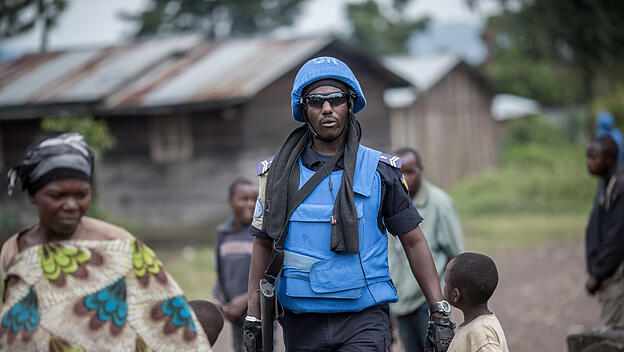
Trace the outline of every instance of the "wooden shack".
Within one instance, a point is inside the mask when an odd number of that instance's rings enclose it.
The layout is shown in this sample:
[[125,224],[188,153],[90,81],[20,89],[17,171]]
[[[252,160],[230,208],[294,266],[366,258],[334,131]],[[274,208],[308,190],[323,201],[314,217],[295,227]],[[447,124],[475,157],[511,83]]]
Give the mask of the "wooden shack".
[[421,154],[425,170],[425,176],[437,184],[445,187],[497,164],[502,130],[501,123],[492,117],[491,110],[493,94],[486,81],[477,71],[455,55],[448,54],[429,56],[411,56],[389,57],[384,60],[387,67],[410,81],[414,88],[391,89],[386,95],[386,102],[391,107],[390,118],[392,148],[409,147],[416,149]]
[[[286,137],[299,124],[292,119],[290,108],[290,93],[295,75],[300,66],[310,58],[327,55],[340,58],[352,68],[363,88],[368,104],[357,116],[365,130],[362,143],[386,151],[390,149],[389,111],[383,101],[383,92],[388,88],[408,86],[409,82],[390,71],[381,63],[331,36],[281,39],[265,37],[245,38],[211,42],[196,35],[148,40],[115,47],[80,49],[42,54],[26,55],[3,67],[0,73],[0,147],[3,173],[20,158],[29,140],[38,133],[41,117],[65,114],[87,114],[106,121],[119,144],[97,164],[95,183],[98,204],[112,219],[133,225],[144,235],[164,239],[185,235],[189,238],[200,239],[213,233],[215,222],[227,217],[227,187],[236,177],[243,176],[255,180],[255,163],[273,155]],[[0,199],[14,212],[24,215],[29,207],[20,195],[8,199],[3,194]]]

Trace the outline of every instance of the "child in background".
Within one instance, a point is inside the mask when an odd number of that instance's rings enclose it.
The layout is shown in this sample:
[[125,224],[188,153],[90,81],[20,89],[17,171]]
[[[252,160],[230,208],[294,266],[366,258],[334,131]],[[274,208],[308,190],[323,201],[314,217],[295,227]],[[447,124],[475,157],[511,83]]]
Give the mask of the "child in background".
[[217,234],[215,251],[217,278],[213,294],[217,305],[221,310],[224,318],[232,324],[232,340],[234,351],[239,352],[243,351],[242,338],[244,320],[247,309],[247,293],[249,270],[252,251],[253,238],[248,232],[248,228],[252,221],[256,202],[258,195],[258,190],[255,184],[245,178],[239,178],[232,182],[229,188],[228,201],[232,211],[232,218],[217,228]]
[[449,262],[445,275],[445,286],[444,293],[449,303],[463,312],[464,321],[456,331],[453,339],[447,352],[508,352],[507,342],[502,328],[497,318],[488,308],[488,300],[492,295],[498,283],[498,274],[495,264],[491,258],[482,254],[466,252],[459,255]]

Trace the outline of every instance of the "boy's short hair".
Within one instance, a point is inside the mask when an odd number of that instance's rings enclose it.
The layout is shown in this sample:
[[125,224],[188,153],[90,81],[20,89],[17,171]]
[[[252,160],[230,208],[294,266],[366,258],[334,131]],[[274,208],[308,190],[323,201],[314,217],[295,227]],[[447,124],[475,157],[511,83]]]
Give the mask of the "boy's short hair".
[[228,199],[233,199],[236,189],[239,185],[254,185],[254,183],[247,179],[242,177],[239,177],[232,182],[229,187]]
[[596,144],[600,146],[601,153],[603,155],[617,160],[619,152],[619,148],[616,142],[611,135],[607,134],[593,139],[589,144]]
[[498,283],[498,274],[496,266],[493,260],[489,257],[482,254],[469,252],[465,252],[460,254],[453,259],[453,264],[448,270],[448,281],[451,286],[459,289],[463,295],[467,297],[473,304],[481,304],[487,302],[492,295]]
[[219,310],[216,305],[208,301],[202,300],[191,300],[189,303],[207,336],[211,346],[213,346],[217,339],[224,325],[224,321],[220,311]]

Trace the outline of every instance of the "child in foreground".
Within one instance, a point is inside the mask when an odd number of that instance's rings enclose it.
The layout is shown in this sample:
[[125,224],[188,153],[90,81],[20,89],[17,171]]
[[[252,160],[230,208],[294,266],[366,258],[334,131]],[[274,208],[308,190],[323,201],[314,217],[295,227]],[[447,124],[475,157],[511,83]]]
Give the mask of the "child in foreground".
[[491,258],[482,254],[466,252],[459,255],[448,263],[445,275],[445,286],[444,293],[449,303],[463,312],[464,321],[457,329],[454,337],[447,352],[508,352],[507,342],[502,328],[497,318],[488,308],[487,304],[498,283],[498,274],[495,264]]

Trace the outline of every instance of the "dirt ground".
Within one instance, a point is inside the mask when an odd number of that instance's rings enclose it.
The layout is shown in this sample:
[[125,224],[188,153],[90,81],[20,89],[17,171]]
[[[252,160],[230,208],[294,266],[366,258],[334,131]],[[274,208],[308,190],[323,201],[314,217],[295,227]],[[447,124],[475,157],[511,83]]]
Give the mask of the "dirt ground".
[[[582,239],[553,244],[549,244],[518,250],[511,250],[489,253],[497,264],[500,278],[499,285],[491,301],[491,308],[498,317],[505,331],[510,351],[519,352],[539,351],[552,352],[567,352],[566,336],[571,333],[577,333],[598,325],[599,308],[596,301],[585,293],[583,287],[585,281],[584,256]],[[212,351],[219,352],[231,351],[230,336],[230,328],[227,323]],[[453,320],[459,324],[463,319],[460,312],[454,312]],[[402,348],[396,344],[392,347],[394,352],[403,352]],[[280,345],[277,351],[284,351]]]
[[543,245],[527,249],[492,253],[492,257],[497,264],[500,278],[499,285],[492,299],[491,308],[499,318],[505,332],[510,351],[537,351],[560,352],[567,351],[566,336],[571,333],[576,333],[593,328],[598,324],[599,308],[597,301],[585,293],[584,288],[585,279],[584,246],[581,239],[562,243]]

